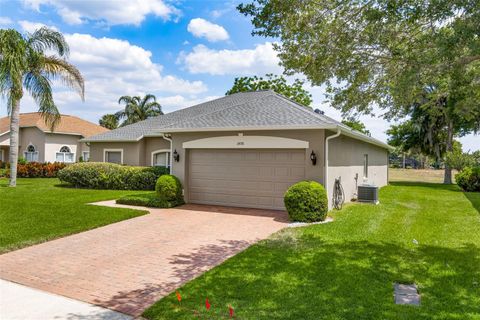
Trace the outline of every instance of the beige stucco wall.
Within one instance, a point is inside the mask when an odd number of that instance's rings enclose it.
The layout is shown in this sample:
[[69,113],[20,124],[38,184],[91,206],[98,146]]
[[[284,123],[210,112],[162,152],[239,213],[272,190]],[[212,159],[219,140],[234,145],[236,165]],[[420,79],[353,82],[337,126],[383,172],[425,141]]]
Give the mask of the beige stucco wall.
[[152,154],[158,151],[163,150],[170,150],[170,142],[160,137],[149,137],[144,139],[145,140],[144,149],[144,161],[145,165],[150,166],[152,165]]
[[[334,182],[335,178],[341,177],[342,184],[345,192],[347,203],[356,193],[356,187],[354,177],[358,173],[358,183],[363,183],[363,164],[364,154],[369,154],[369,173],[367,181],[380,187],[386,185],[388,181],[388,153],[386,149],[342,135],[330,141],[329,154],[329,176],[328,193],[329,203],[331,203]],[[188,168],[189,150],[184,148],[182,143],[205,138],[231,136],[238,136],[240,132],[245,136],[267,136],[280,137],[307,141],[310,146],[305,151],[306,155],[305,159],[306,179],[317,181],[324,184],[324,149],[325,137],[334,133],[329,131],[319,130],[288,130],[262,131],[249,131],[173,133],[172,138],[173,142],[172,149],[177,151],[180,156],[180,162],[172,162],[172,173],[180,179],[186,191],[188,188]],[[90,143],[90,161],[104,162],[104,150],[109,149],[123,149],[123,163],[130,165],[151,165],[151,153],[158,150],[167,150],[171,147],[168,141],[160,137],[145,138],[138,142],[96,143]],[[310,160],[310,154],[313,150],[317,157],[317,164],[313,166]],[[185,197],[188,202],[188,194],[186,193]]]
[[[329,152],[328,195],[330,204],[333,194],[333,188],[335,179],[341,177],[341,183],[345,192],[346,202],[349,202],[356,194],[355,174],[358,174],[358,184],[362,184],[364,180],[363,174],[364,154],[368,154],[368,176],[365,181],[370,184],[374,184],[380,187],[385,186],[388,182],[388,152],[386,149],[355,139],[342,135],[338,137],[331,139],[329,143]],[[332,134],[327,132],[327,136]]]
[[104,153],[106,149],[118,149],[123,151],[123,164],[133,165],[135,166],[144,165],[144,153],[142,153],[144,141],[142,140],[138,142],[110,142],[94,143],[90,143],[90,161],[95,162],[104,162]]
[[[184,190],[188,190],[187,182],[188,168],[188,150],[182,148],[182,144],[185,142],[205,138],[221,136],[237,136],[240,132],[245,136],[251,135],[260,136],[271,136],[302,140],[309,142],[309,148],[305,149],[306,159],[306,179],[317,181],[323,183],[323,169],[324,149],[323,145],[324,137],[324,130],[284,130],[282,131],[266,131],[218,132],[176,133],[172,134],[173,144],[173,149],[179,153],[180,157],[180,162],[173,162],[172,171],[181,181],[184,186]],[[310,160],[310,154],[313,150],[317,156],[317,163],[314,167]],[[188,195],[186,191],[185,196],[187,202],[188,200]]]
[[152,166],[152,152],[159,150],[170,150],[170,142],[160,137],[148,137],[136,142],[99,142],[97,143],[91,142],[89,147],[90,149],[90,161],[95,162],[104,162],[104,151],[107,149],[119,149],[123,150],[123,164],[139,166]]
[[23,157],[27,147],[31,144],[35,146],[36,150],[39,152],[39,156],[38,161],[41,162],[45,162],[45,140],[46,140],[44,132],[35,127],[29,127],[25,128],[20,128],[19,135],[19,157]]
[[75,154],[75,160],[78,161],[83,151],[88,151],[88,147],[83,143],[79,142],[81,136],[77,135],[73,135],[53,133],[45,133],[45,154],[44,156],[45,162],[56,162],[56,153],[64,146],[69,147],[71,152]]

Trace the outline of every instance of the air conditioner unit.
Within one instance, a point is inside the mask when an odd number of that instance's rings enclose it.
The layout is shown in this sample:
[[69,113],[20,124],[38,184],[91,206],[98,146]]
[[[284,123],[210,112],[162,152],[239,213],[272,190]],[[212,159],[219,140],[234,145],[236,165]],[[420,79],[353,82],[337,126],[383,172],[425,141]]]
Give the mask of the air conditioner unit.
[[359,185],[358,188],[358,201],[361,202],[367,202],[377,204],[379,203],[378,196],[378,187],[373,185],[369,185],[363,184],[365,185]]

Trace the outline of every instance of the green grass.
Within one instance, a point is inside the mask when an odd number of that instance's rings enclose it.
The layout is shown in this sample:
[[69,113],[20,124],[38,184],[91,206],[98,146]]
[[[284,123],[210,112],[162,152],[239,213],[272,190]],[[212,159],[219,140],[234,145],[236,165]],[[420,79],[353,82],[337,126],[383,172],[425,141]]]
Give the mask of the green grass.
[[127,194],[138,194],[142,191],[94,190],[69,188],[61,185],[58,179],[19,179],[17,188],[9,188],[7,179],[0,179],[0,253],[16,249],[71,234],[76,233],[141,215],[147,213],[143,211],[87,205],[92,202],[115,199]]
[[[380,205],[350,204],[341,211],[332,213],[336,221],[331,223],[281,231],[253,246],[180,288],[182,302],[178,304],[174,292],[145,311],[144,316],[149,319],[193,319],[197,312],[209,319],[228,319],[228,304],[234,307],[238,319],[480,319],[480,193],[462,193],[455,185],[428,184],[397,182],[380,190]],[[393,300],[393,286],[395,282],[409,283],[414,281],[419,287],[422,301],[420,307],[394,305]],[[204,301],[207,296],[213,306],[209,312],[205,312]]]
[[132,194],[126,195],[116,200],[116,203],[121,204],[139,206],[149,207],[156,208],[166,208],[170,207],[167,201],[162,200],[157,196],[156,192],[150,192],[150,193],[131,195]]

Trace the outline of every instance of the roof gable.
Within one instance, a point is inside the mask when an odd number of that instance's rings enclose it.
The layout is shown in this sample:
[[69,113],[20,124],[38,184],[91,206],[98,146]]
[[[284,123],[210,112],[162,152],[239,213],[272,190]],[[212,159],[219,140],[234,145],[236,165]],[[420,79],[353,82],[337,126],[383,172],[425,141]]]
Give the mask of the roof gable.
[[270,90],[265,91],[245,92],[230,95],[143,121],[107,132],[84,140],[91,142],[137,141],[147,136],[158,136],[165,133],[180,132],[211,131],[247,130],[314,129],[324,129],[339,130],[355,138],[387,148],[388,145],[380,141],[355,131],[339,122],[322,114],[318,114],[312,110]]
[[[66,115],[61,115],[61,120],[53,132],[54,133],[74,134],[82,136],[86,138],[109,131],[109,130],[93,123],[74,116]],[[43,119],[41,113],[36,112],[32,113],[24,113],[20,114],[20,128],[31,127],[35,127],[44,132],[52,132]],[[0,134],[7,132],[9,132],[10,121],[10,117],[0,118]]]

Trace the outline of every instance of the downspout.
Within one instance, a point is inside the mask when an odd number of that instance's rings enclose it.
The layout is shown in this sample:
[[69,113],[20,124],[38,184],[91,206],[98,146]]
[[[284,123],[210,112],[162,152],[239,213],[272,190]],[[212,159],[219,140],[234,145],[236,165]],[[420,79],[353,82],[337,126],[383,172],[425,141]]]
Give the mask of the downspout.
[[170,174],[172,174],[173,160],[173,152],[172,147],[173,149],[172,140],[172,139],[167,137],[163,132],[162,134],[162,138],[170,142],[170,169],[169,167]]
[[332,139],[339,137],[341,134],[341,129],[337,126],[337,131],[334,135],[330,136],[325,139],[325,156],[324,175],[324,183],[325,189],[327,193],[327,197],[329,195],[328,190],[329,190],[328,181],[328,177],[329,157],[329,141]]

